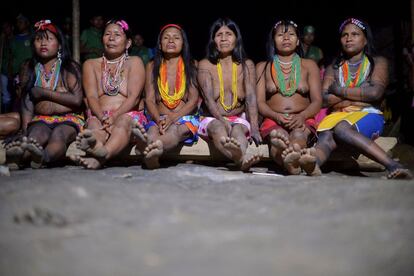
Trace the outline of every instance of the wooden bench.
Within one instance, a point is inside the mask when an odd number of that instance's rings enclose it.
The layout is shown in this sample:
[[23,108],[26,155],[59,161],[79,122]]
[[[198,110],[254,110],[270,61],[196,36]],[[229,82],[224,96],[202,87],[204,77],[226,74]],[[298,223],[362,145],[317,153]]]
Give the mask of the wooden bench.
[[[214,146],[201,139],[197,143],[191,146],[182,146],[174,150],[167,153],[164,157],[165,159],[183,161],[191,160],[198,161],[224,161],[225,159],[214,147]],[[330,163],[341,167],[341,168],[351,168],[357,165],[360,171],[384,171],[385,169],[382,165],[370,159],[363,155],[361,155],[357,158],[347,155],[347,152],[334,152],[329,160]],[[374,141],[392,158],[392,149],[397,145],[397,139],[394,137],[380,137]],[[267,161],[271,162],[267,145],[261,145],[257,148],[254,144],[250,144],[247,150],[249,152],[260,152],[263,156],[263,161]],[[67,156],[74,155],[85,155],[85,153],[75,147],[75,143],[72,143],[66,153]],[[5,164],[5,151],[2,145],[0,145],[0,164]],[[141,154],[137,156],[133,148],[128,158],[133,159],[137,159],[142,158]]]
[[[164,159],[177,161],[186,161],[190,160],[199,161],[225,161],[225,157],[219,153],[211,143],[208,143],[201,138],[197,143],[191,146],[182,145],[176,149],[165,154]],[[332,164],[336,164],[342,168],[353,168],[356,164],[360,171],[384,171],[385,169],[382,165],[370,159],[363,155],[359,155],[359,157],[355,158],[342,151],[338,151],[333,153],[329,161]],[[397,139],[394,137],[380,137],[374,141],[392,158],[392,149],[397,145]],[[253,144],[250,144],[247,150],[248,153],[261,153],[263,156],[263,161],[267,161],[271,162],[269,155],[268,145],[263,144],[257,147]],[[67,152],[67,156],[74,155],[85,155],[84,152],[76,148],[74,143],[72,143]],[[136,155],[134,147],[131,151],[129,158],[132,159],[137,159],[142,158],[142,155]]]

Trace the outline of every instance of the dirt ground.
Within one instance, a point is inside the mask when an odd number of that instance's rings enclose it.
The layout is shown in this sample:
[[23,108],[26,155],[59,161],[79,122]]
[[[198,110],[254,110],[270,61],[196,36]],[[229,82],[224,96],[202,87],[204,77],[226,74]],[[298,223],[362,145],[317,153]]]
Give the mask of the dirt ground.
[[[136,160],[124,166],[116,166],[97,171],[91,171],[71,165],[49,169],[12,171],[10,177],[0,176],[0,275],[86,275],[90,276],[121,275],[242,275],[306,275],[310,276],[333,275],[414,275],[414,181],[385,180],[385,172],[363,172],[359,174],[331,171],[320,177],[283,176],[272,173],[267,166],[259,166],[251,173],[242,173],[221,165],[174,163],[154,171],[143,170]],[[414,147],[399,144],[394,150],[395,157],[414,170]]]

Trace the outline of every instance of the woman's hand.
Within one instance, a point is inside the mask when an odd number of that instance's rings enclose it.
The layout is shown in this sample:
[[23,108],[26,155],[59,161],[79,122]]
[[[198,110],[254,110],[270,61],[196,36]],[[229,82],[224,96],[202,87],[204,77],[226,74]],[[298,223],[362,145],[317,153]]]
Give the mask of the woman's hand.
[[305,125],[305,117],[300,113],[298,114],[292,114],[288,116],[289,122],[285,125],[291,130],[300,128],[304,129]]

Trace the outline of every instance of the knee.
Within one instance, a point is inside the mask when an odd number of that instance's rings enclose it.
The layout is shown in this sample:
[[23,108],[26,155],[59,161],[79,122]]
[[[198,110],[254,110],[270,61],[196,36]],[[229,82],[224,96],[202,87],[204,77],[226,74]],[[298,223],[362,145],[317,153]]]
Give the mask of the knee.
[[335,139],[334,141],[334,136],[332,131],[325,131],[321,133],[320,132],[318,139],[318,144],[322,144],[326,145],[330,148],[332,149],[335,148],[336,144]]
[[20,121],[12,118],[10,118],[8,119],[3,121],[0,125],[0,133],[3,135],[8,135],[14,133],[18,131],[20,127]]
[[244,133],[248,131],[247,127],[242,124],[235,124],[232,128],[232,132],[239,132]]
[[20,124],[20,114],[17,112],[11,112],[13,113],[9,113],[9,116],[17,121],[18,124]]
[[127,129],[131,127],[132,127],[132,121],[129,115],[125,114],[122,114],[116,119],[115,124],[116,127],[119,127]]
[[223,135],[224,132],[225,134],[225,128],[223,124],[220,121],[216,120],[212,120],[214,121],[210,122],[207,128],[208,135],[210,136]]
[[343,121],[334,127],[333,131],[335,135],[336,136],[341,138],[348,137],[350,134],[351,136],[351,125],[348,123]]
[[306,140],[307,137],[303,131],[299,130],[293,130],[290,134],[290,136],[289,134],[291,140]]

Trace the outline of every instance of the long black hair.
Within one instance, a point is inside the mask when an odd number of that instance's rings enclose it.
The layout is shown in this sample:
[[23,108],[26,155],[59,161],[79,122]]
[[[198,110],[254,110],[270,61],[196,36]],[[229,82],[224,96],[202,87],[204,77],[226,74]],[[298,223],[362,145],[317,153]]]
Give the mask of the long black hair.
[[217,46],[214,39],[217,32],[221,27],[225,26],[232,30],[236,37],[236,44],[234,49],[232,53],[232,60],[235,62],[244,66],[247,57],[246,53],[244,49],[243,41],[241,32],[237,24],[232,20],[228,18],[220,18],[213,22],[210,28],[209,35],[209,39],[206,50],[206,55],[208,60],[213,64],[217,64],[220,57],[220,53],[217,49]]
[[292,26],[297,36],[299,41],[299,45],[296,48],[296,53],[301,57],[303,57],[303,53],[301,45],[300,36],[301,38],[298,26],[294,21],[286,19],[284,19],[276,22],[272,27],[268,35],[268,40],[266,45],[267,55],[267,61],[269,62],[273,62],[273,57],[277,54],[277,50],[275,45],[274,38],[276,31],[279,26],[283,26],[284,28],[284,32],[287,32],[289,26]]
[[[302,59],[303,55],[303,52],[301,42],[299,38],[301,37],[300,32],[298,26],[294,21],[286,19],[284,19],[276,22],[272,27],[268,35],[268,39],[266,45],[267,58],[265,67],[264,68],[260,75],[257,79],[257,83],[258,83],[260,79],[264,74],[266,70],[267,66],[272,64],[274,60],[274,56],[277,54],[277,50],[275,44],[274,38],[276,31],[279,26],[283,26],[284,28],[284,32],[287,32],[289,26],[292,26],[297,36],[299,41],[299,45],[296,47],[295,51]],[[274,82],[273,76],[271,73],[271,76]]]
[[164,56],[163,52],[161,48],[161,44],[162,36],[164,32],[168,27],[172,27],[177,28],[180,32],[183,40],[183,44],[181,54],[184,63],[186,78],[186,89],[188,90],[190,87],[192,85],[197,87],[196,76],[196,68],[192,59],[190,52],[189,44],[188,39],[186,33],[181,26],[174,24],[168,24],[163,27],[160,32],[157,39],[157,44],[155,48],[154,63],[152,74],[153,76],[153,85],[155,90],[160,94],[157,83],[159,76],[159,72],[162,61]]
[[[373,41],[373,36],[372,31],[370,27],[366,22],[359,19],[353,18],[348,18],[341,23],[339,30],[339,34],[341,38],[342,33],[346,25],[353,24],[359,28],[364,34],[366,38],[367,42],[363,50],[364,53],[367,57],[371,65],[370,67],[370,71],[368,75],[369,77],[373,71],[375,66],[374,57],[376,53]],[[335,60],[333,64],[333,69],[338,69],[346,60],[348,58],[346,54],[343,50],[341,44],[341,50],[339,56]]]
[[27,67],[26,66],[28,76],[27,77],[28,82],[23,86],[23,93],[27,93],[34,85],[36,79],[35,72],[35,67],[37,63],[41,62],[35,51],[34,41],[39,38],[48,38],[51,32],[57,39],[59,44],[59,48],[60,58],[62,62],[61,65],[60,75],[58,76],[62,79],[63,87],[67,85],[65,81],[67,75],[65,74],[70,73],[74,75],[76,80],[75,87],[81,87],[81,69],[79,63],[73,60],[65,38],[61,30],[57,26],[53,24],[53,26],[56,32],[52,32],[45,29],[40,29],[36,30],[31,39],[32,51],[33,54],[31,59],[26,63]]

